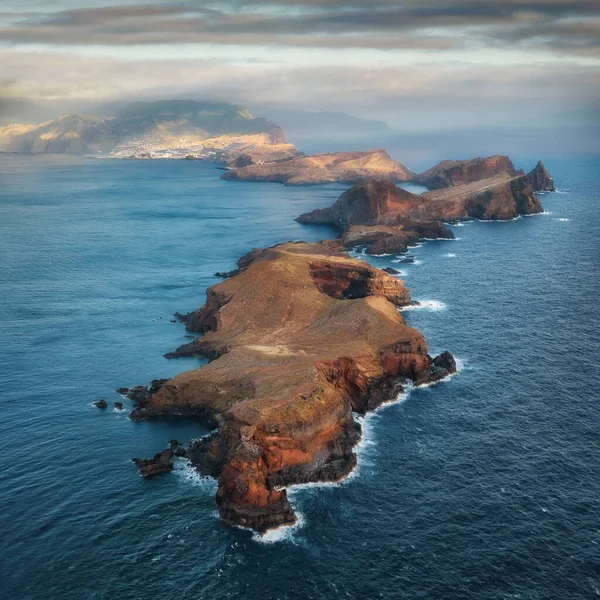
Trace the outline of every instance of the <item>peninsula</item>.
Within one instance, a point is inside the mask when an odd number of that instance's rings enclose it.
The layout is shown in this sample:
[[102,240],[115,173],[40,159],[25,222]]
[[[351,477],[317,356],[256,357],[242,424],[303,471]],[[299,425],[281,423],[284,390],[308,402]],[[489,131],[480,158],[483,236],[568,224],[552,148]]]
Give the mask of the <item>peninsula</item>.
[[[364,413],[397,396],[408,379],[418,384],[440,380],[456,370],[454,360],[448,352],[432,360],[422,334],[407,325],[397,308],[411,304],[410,293],[400,280],[347,255],[338,241],[316,243],[287,243],[254,253],[238,275],[209,289],[205,307],[182,318],[189,330],[205,334],[174,352],[173,356],[196,354],[213,359],[209,364],[179,375],[170,380],[155,382],[153,389],[120,390],[137,402],[131,419],[179,415],[206,419],[219,429],[184,452],[200,472],[218,478],[217,505],[224,521],[261,531],[296,522],[284,488],[290,484],[314,481],[339,481],[357,464],[353,448],[360,438],[360,429],[352,413]],[[165,471],[165,456],[162,452],[155,461],[140,461],[147,474]]]
[[448,351],[432,359],[422,333],[407,325],[399,309],[412,304],[409,291],[400,279],[349,256],[346,249],[365,245],[370,252],[402,252],[418,239],[453,237],[442,221],[488,216],[497,220],[542,211],[535,189],[553,187],[552,179],[540,162],[529,175],[508,172],[418,195],[402,190],[389,181],[368,179],[346,191],[332,206],[299,216],[299,222],[333,224],[341,230],[340,238],[317,243],[289,242],[250,252],[238,260],[238,267],[226,280],[208,289],[205,306],[187,315],[177,315],[197,338],[171,352],[168,357],[197,355],[208,358],[210,363],[167,380],[154,380],[151,385],[117,390],[135,404],[130,416],[134,420],[175,416],[202,419],[215,427],[213,433],[184,447],[173,441],[169,447],[150,459],[134,459],[144,478],[173,470],[173,457],[186,457],[200,473],[218,479],[217,504],[220,516],[227,523],[262,532],[297,521],[287,497],[286,486],[300,483],[342,480],[357,464],[353,448],[362,436],[354,415],[365,413],[396,397],[410,381],[416,386],[441,380],[456,372],[456,362]]
[[[524,215],[542,212],[542,206],[535,192],[554,189],[554,184],[551,177],[541,162],[528,174],[510,175],[515,170],[508,159],[509,171],[496,174],[489,178],[475,179],[477,171],[466,168],[472,182],[450,186],[418,195],[397,187],[389,181],[369,180],[357,184],[348,190],[330,207],[301,215],[297,220],[304,223],[333,225],[342,231],[342,240],[347,248],[364,247],[369,254],[406,253],[408,246],[422,239],[453,239],[453,233],[442,223],[473,218],[488,220],[505,220]],[[463,161],[463,166],[469,162],[479,164],[486,159],[476,159],[472,161]],[[490,171],[483,169],[478,174],[488,175]],[[442,177],[442,181],[447,181],[448,177]]]

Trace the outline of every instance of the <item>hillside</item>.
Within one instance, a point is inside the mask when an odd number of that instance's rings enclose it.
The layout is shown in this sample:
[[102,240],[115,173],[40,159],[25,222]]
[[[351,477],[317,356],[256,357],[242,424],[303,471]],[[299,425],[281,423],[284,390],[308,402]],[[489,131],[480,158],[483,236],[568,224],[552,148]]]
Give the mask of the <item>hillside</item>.
[[245,152],[277,146],[276,158],[295,156],[298,152],[286,142],[283,132],[275,123],[263,118],[256,119],[242,106],[211,102],[200,102],[188,100],[167,100],[154,102],[135,102],[118,109],[112,117],[68,114],[37,124],[13,124],[0,128],[0,150],[23,153],[113,153],[118,156],[151,157],[182,157],[190,154],[199,155],[213,151],[234,154],[235,147],[243,147]]

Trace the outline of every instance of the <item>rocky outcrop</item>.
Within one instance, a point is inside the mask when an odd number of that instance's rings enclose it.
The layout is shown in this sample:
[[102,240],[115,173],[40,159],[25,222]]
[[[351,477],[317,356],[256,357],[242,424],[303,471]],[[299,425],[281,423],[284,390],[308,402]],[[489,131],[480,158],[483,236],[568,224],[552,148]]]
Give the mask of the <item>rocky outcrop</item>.
[[542,161],[539,161],[536,166],[527,176],[527,180],[531,185],[535,191],[555,191],[555,185],[552,177],[546,169]]
[[432,190],[467,184],[477,181],[494,177],[501,174],[505,174],[514,177],[524,173],[516,171],[512,162],[508,156],[500,156],[496,155],[488,158],[476,158],[468,160],[444,160],[430,169],[416,176],[414,181]]
[[131,459],[139,469],[141,476],[145,478],[154,476],[172,471],[174,466],[172,461],[174,454],[173,450],[170,448],[158,453],[151,459],[143,459],[137,458]]
[[273,161],[262,164],[254,164],[241,168],[235,168],[222,175],[223,179],[239,181],[266,181],[283,183],[287,185],[307,185],[340,182],[352,183],[375,177],[391,181],[407,181],[413,178],[414,174],[403,165],[391,159],[386,150],[373,150],[364,152],[345,152],[318,154],[298,157],[283,161]]
[[397,187],[389,181],[370,180],[359,183],[343,193],[332,206],[301,215],[297,220],[302,223],[331,224],[342,230],[344,241],[348,247],[368,245],[369,251],[377,253],[394,252],[412,243],[417,239],[429,239],[452,238],[452,234],[441,222],[474,218],[494,220],[510,219],[522,214],[534,214],[543,210],[534,190],[534,186],[550,185],[551,177],[539,165],[530,174],[513,177],[508,173],[462,185],[458,185],[417,195]]
[[473,218],[488,220],[505,220],[514,218],[520,215],[526,215],[542,212],[542,206],[527,175],[512,178],[508,175],[499,175],[493,178],[483,180],[468,184],[424,193],[423,197],[426,201],[419,213],[422,218],[441,219],[445,221],[462,220]]
[[[217,506],[223,520],[260,531],[296,521],[284,488],[289,484],[312,481],[336,481],[347,475],[357,462],[353,449],[360,437],[360,428],[353,418],[353,412],[365,412],[396,396],[406,378],[422,384],[443,378],[456,368],[449,362],[430,358],[423,335],[406,325],[398,307],[410,303],[410,294],[401,281],[360,261],[349,258],[339,240],[316,244],[286,243],[253,254],[253,259],[239,274],[209,289],[205,307],[185,317],[187,328],[205,333],[178,353],[195,353],[212,358],[211,363],[162,383],[149,397],[139,388],[133,388],[142,401],[130,416],[135,419],[179,415],[210,419],[218,428],[213,435],[193,445],[185,454],[202,473],[218,478]],[[168,468],[166,457],[156,456],[146,469]]]
[[377,180],[367,180],[354,186],[342,194],[338,200],[329,208],[315,210],[300,216],[296,220],[302,223],[329,224],[341,229],[343,242],[346,248],[365,247],[368,254],[383,254],[402,253],[422,239],[454,239],[454,234],[440,222],[421,215],[421,207],[425,202],[423,197],[404,190],[387,181]]

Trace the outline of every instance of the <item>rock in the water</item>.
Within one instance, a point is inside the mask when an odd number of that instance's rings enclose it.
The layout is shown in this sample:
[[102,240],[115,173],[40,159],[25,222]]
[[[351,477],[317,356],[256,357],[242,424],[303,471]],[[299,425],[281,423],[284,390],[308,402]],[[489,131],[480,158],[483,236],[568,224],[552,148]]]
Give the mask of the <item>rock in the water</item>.
[[101,400],[94,402],[94,406],[95,406],[100,409],[106,409],[108,405],[108,404],[105,399],[101,399]]
[[398,270],[391,267],[386,267],[382,269],[385,272],[392,275],[398,275],[401,273]]
[[456,372],[456,362],[453,356],[450,352],[446,351],[439,355],[433,359],[433,363],[436,367],[440,368],[445,369],[450,372]]
[[173,464],[172,460],[173,456],[173,449],[167,449],[160,452],[150,459],[143,459],[135,458],[131,460],[138,466],[141,475],[145,478],[172,471],[173,469]]
[[542,161],[539,161],[536,166],[527,176],[528,181],[532,186],[535,191],[555,191],[555,187],[553,179],[546,169]]
[[164,383],[168,381],[167,379],[152,380],[150,387],[141,385],[130,388],[118,388],[116,392],[129,399],[137,406],[143,406],[151,397],[155,393],[161,388]]
[[123,410],[124,406],[123,403],[119,402],[114,402],[114,408],[120,411]]

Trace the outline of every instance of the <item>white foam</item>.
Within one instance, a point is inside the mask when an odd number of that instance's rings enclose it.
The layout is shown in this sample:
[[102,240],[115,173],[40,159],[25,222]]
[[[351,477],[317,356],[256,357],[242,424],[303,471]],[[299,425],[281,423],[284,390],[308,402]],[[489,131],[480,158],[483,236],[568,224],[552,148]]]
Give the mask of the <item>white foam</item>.
[[425,309],[426,310],[430,310],[436,312],[445,310],[448,306],[446,304],[440,301],[434,300],[423,300],[417,305],[410,305],[399,309],[400,311],[419,310]]
[[173,473],[175,473],[184,480],[213,493],[216,493],[218,485],[217,480],[211,477],[201,475],[192,465],[189,459],[181,457],[177,457],[173,459],[174,465]]
[[272,529],[262,534],[252,530],[252,537],[253,541],[264,544],[272,544],[286,542],[297,545],[297,542],[294,537],[298,530],[302,528],[305,524],[305,520],[302,514],[295,510],[296,518],[296,523],[292,525],[278,527],[277,529]]
[[567,222],[571,220],[568,218],[557,218],[558,221],[563,222]]
[[[508,219],[476,219],[477,221],[485,223],[506,223],[518,220],[523,216],[535,216],[533,215],[518,215],[518,216]],[[535,214],[539,214],[541,213],[537,213]]]
[[454,253],[447,253],[443,255],[447,258],[455,258],[457,255]]
[[[391,406],[405,402],[409,397],[412,390],[426,387],[449,380],[454,373],[432,384],[425,384],[416,388],[409,380],[404,386],[404,390],[394,398],[381,404],[374,410],[362,415],[354,413],[354,417],[361,427],[361,437],[359,441],[353,448],[357,456],[357,463],[353,470],[343,479],[333,482],[313,482],[290,485],[286,487],[289,499],[297,519],[295,524],[277,528],[262,534],[252,530],[252,539],[258,543],[269,544],[288,542],[297,545],[295,535],[306,523],[304,516],[296,508],[293,501],[302,491],[326,487],[335,487],[344,485],[359,476],[361,466],[370,466],[367,456],[370,448],[376,447],[373,423],[379,417],[380,413]],[[466,361],[455,356],[456,366],[456,373],[462,372]],[[236,526],[241,529],[248,528]]]
[[521,215],[524,217],[532,217],[544,215],[551,215],[552,213],[552,212],[544,210],[542,212],[527,214]]

